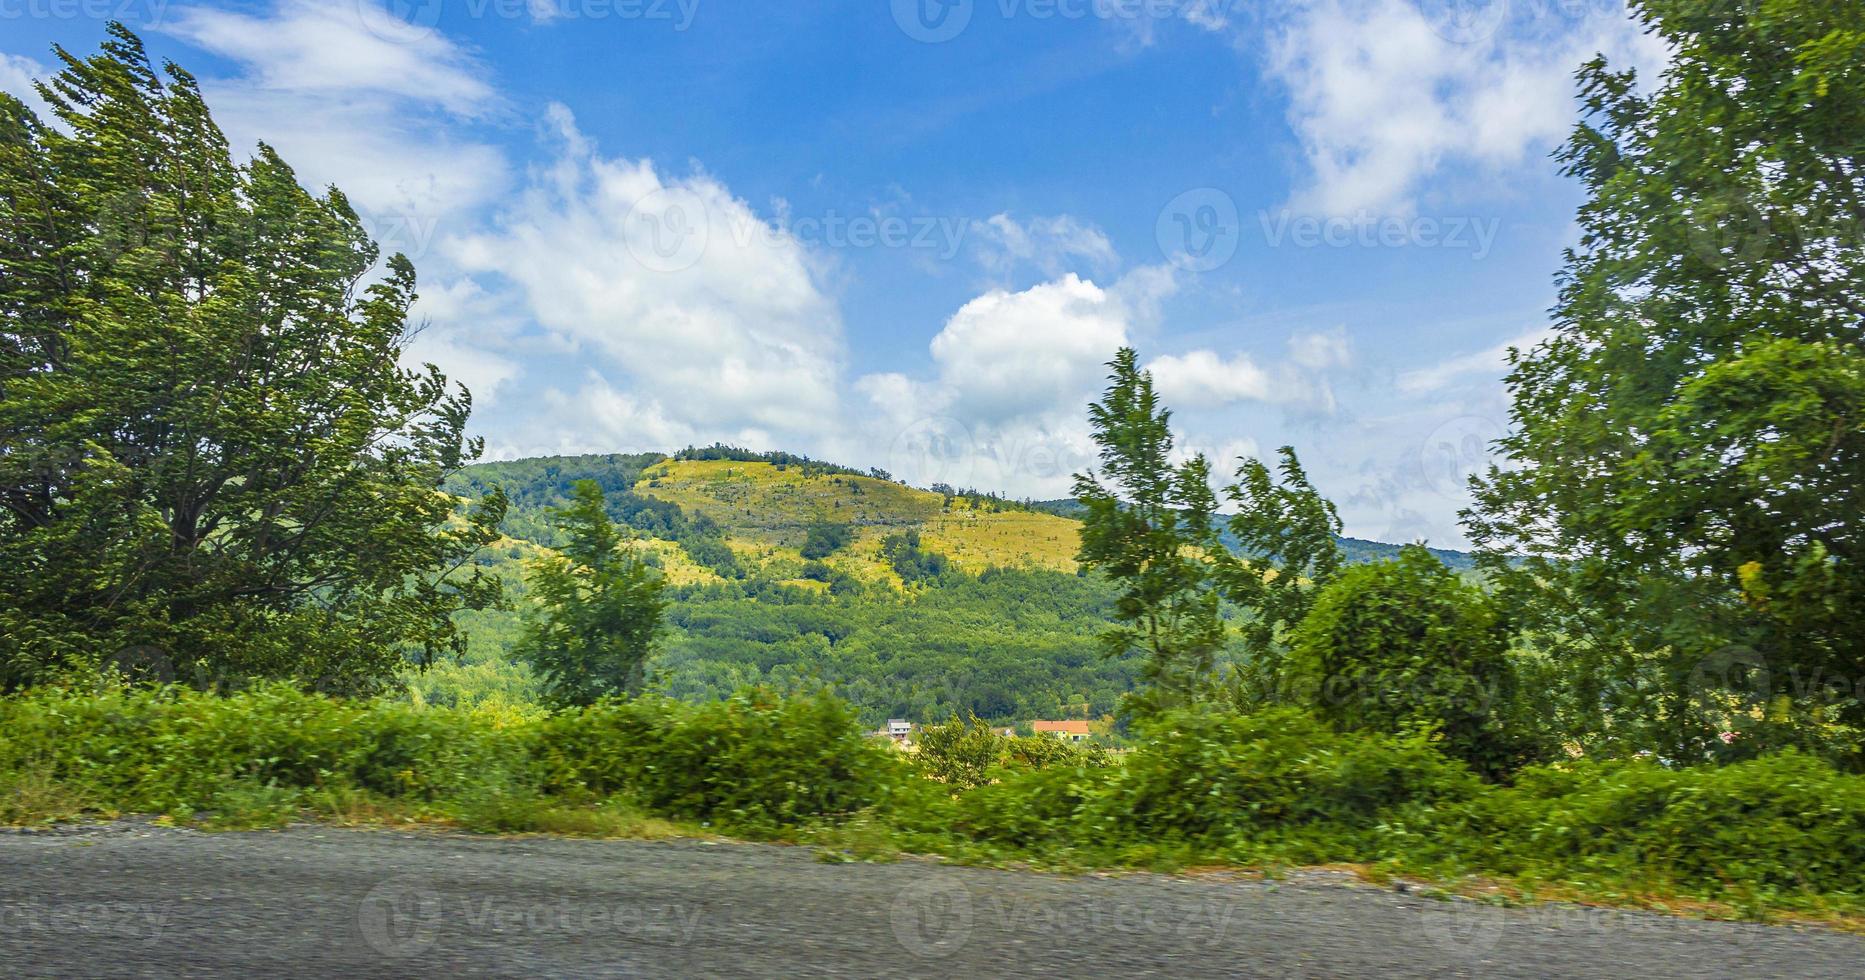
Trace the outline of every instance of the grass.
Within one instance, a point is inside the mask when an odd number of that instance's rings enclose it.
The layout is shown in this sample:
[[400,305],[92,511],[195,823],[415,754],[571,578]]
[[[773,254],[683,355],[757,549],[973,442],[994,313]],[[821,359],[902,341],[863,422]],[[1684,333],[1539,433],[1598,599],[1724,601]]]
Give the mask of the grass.
[[730,546],[743,558],[759,564],[801,562],[800,550],[808,527],[818,523],[844,523],[856,527],[856,541],[827,560],[830,565],[868,583],[900,584],[880,554],[884,537],[911,528],[920,529],[926,548],[944,554],[964,570],[975,573],[990,567],[1035,567],[1073,573],[1080,524],[1052,514],[1009,509],[995,513],[958,498],[947,511],[942,495],[876,479],[844,475],[805,475],[800,467],[779,468],[773,463],[718,461],[666,461],[646,471],[635,492],[679,504],[684,509],[704,514],[725,528]]

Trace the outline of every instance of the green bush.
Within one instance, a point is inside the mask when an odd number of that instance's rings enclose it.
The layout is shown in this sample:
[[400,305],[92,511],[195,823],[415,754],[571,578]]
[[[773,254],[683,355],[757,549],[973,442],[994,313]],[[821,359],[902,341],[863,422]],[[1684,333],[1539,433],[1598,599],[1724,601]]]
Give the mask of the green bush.
[[899,752],[862,734],[850,705],[826,693],[784,697],[755,688],[724,701],[694,705],[663,698],[611,701],[542,718],[391,703],[332,700],[273,685],[223,697],[176,689],[83,693],[40,691],[0,700],[0,821],[31,824],[94,812],[161,812],[219,827],[274,827],[311,809],[338,814],[376,811],[441,818],[475,830],[677,834],[660,816],[762,835],[808,833],[850,844],[844,855],[920,850],[975,860],[1030,860],[1058,866],[1365,862],[1428,874],[1504,876],[1611,895],[1674,894],[1764,908],[1856,911],[1865,895],[1865,779],[1793,751],[1724,767],[1669,768],[1655,761],[1574,761],[1521,768],[1510,785],[1487,784],[1423,733],[1342,732],[1307,712],[1286,708],[1249,715],[1182,709],[1149,722],[1137,749],[1117,759],[1046,740],[1003,738],[975,721],[928,728],[917,777]]
[[1258,854],[1264,846],[1304,835],[1327,838],[1318,846],[1301,845],[1302,859],[1325,861],[1365,860],[1370,856],[1376,829],[1403,816],[1476,794],[1481,785],[1463,765],[1444,756],[1422,737],[1336,732],[1304,712],[1283,708],[1246,716],[1194,709],[1170,713],[1151,724],[1140,747],[1130,755],[1120,775],[1096,802],[1091,822],[1098,831],[1133,840],[1202,841],[1218,849]]
[[1112,763],[1105,747],[1090,743],[1077,744],[1046,736],[1020,736],[1000,734],[974,715],[967,720],[953,719],[945,724],[928,726],[919,731],[912,762],[916,771],[956,788],[971,788],[994,781],[1006,771],[1025,771],[1056,767],[1104,767]]
[[904,773],[892,749],[864,736],[848,703],[825,693],[783,698],[765,689],[753,689],[723,701],[694,705],[658,697],[606,702],[579,711],[559,713],[544,724],[540,750],[547,772],[547,788],[555,792],[626,793],[653,812],[759,831],[858,810],[882,799]]
[[1340,729],[1392,733],[1421,728],[1436,730],[1443,750],[1493,779],[1531,761],[1536,752],[1517,718],[1519,702],[1515,676],[1507,653],[1508,635],[1483,591],[1466,583],[1422,546],[1408,546],[1396,560],[1349,567],[1324,589],[1292,637],[1290,663],[1296,697]]
[[617,795],[660,815],[711,821],[758,832],[855,811],[879,801],[904,774],[894,751],[863,736],[847,703],[825,694],[787,698],[754,690],[723,702],[693,705],[658,698],[606,703],[535,720],[389,702],[343,702],[272,684],[223,698],[181,689],[144,689],[93,695],[42,691],[0,701],[0,774],[48,799],[82,799],[100,809],[192,816],[204,812],[223,825],[263,825],[323,797],[365,794],[486,829],[519,830],[551,801],[590,804]]
[[310,791],[338,787],[362,789],[387,797],[433,802],[483,783],[523,783],[528,754],[522,730],[496,727],[486,716],[383,702],[338,701],[282,685],[264,685],[225,698],[178,688],[140,689],[89,696],[47,690],[0,701],[0,771],[39,770],[116,810],[189,814],[199,810],[225,810],[264,795],[276,807],[290,799],[302,802]]
[[1459,864],[1488,872],[1554,880],[1589,879],[1598,882],[1622,882],[1701,895],[1735,892],[1865,895],[1865,778],[1843,773],[1812,757],[1790,752],[1724,767],[1666,768],[1652,761],[1583,762],[1524,770],[1513,786],[1495,788],[1447,812],[1435,837],[1440,850]]

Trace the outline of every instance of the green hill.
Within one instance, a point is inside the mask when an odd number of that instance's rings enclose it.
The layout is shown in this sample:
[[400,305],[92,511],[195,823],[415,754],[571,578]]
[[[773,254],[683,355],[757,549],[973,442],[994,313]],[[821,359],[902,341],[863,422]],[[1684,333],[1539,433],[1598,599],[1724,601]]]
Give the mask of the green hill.
[[[657,663],[660,688],[683,698],[716,697],[749,683],[793,685],[834,682],[873,724],[892,716],[924,721],[970,712],[994,720],[1107,715],[1133,683],[1138,661],[1107,661],[1099,655],[1095,638],[1105,623],[1112,593],[1096,579],[1078,575],[1074,559],[1079,525],[1068,502],[1022,503],[975,491],[930,491],[805,457],[713,447],[679,453],[532,458],[474,465],[446,487],[461,498],[477,498],[497,485],[511,500],[502,542],[481,560],[521,594],[523,561],[559,544],[549,511],[566,503],[576,480],[594,480],[604,491],[612,518],[629,527],[674,588]],[[472,641],[465,663],[436,668],[410,680],[418,697],[442,702],[527,701],[531,682],[526,670],[506,657],[520,625],[514,612],[462,613]],[[1371,561],[1396,552],[1397,546],[1346,540],[1351,557]],[[1446,559],[1467,566],[1468,556],[1445,552]]]

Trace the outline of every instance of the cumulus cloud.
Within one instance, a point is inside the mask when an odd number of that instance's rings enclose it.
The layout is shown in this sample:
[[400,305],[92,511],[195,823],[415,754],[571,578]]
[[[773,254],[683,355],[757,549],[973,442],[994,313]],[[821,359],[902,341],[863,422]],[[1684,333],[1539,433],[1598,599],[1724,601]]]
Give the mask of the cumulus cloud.
[[890,445],[888,468],[910,482],[972,484],[1033,496],[1053,496],[1066,491],[1070,475],[1091,463],[1093,448],[1085,420],[1085,406],[1096,396],[1111,356],[1157,316],[1160,301],[1177,286],[1172,270],[1144,266],[1105,286],[1071,273],[1018,291],[993,289],[967,302],[951,316],[929,346],[935,374],[923,380],[890,371],[858,378],[854,388],[869,401],[868,442]]
[[245,65],[258,87],[289,92],[374,92],[437,105],[460,115],[478,115],[494,109],[497,100],[474,57],[440,33],[414,25],[367,0],[350,3],[319,3],[312,0],[281,0],[269,15],[261,16],[205,7],[190,7],[180,10],[167,30],[194,45]]
[[674,424],[713,433],[726,429],[806,442],[834,425],[839,408],[836,390],[841,358],[841,329],[838,310],[818,285],[816,269],[804,247],[761,218],[717,180],[702,172],[666,177],[650,161],[604,157],[577,129],[569,109],[554,104],[547,114],[560,148],[552,161],[532,174],[528,187],[490,229],[452,240],[448,257],[475,277],[510,285],[532,321],[612,363],[627,379],[629,396],[598,401],[594,413],[671,432]]
[[1226,357],[1204,348],[1182,354],[1160,356],[1147,364],[1162,398],[1170,405],[1197,409],[1216,408],[1235,402],[1254,401],[1323,414],[1333,414],[1337,404],[1329,373],[1351,362],[1351,345],[1343,328],[1328,331],[1297,333],[1289,339],[1287,360],[1265,367],[1243,352]]
[[1457,165],[1497,168],[1519,164],[1565,135],[1572,123],[1574,108],[1572,70],[1597,52],[1606,52],[1615,62],[1648,68],[1664,61],[1661,43],[1643,32],[1617,6],[1481,4],[1470,18],[1455,18],[1459,4],[1403,0],[1318,0],[1279,6],[1270,23],[1267,74],[1288,89],[1288,118],[1301,144],[1308,172],[1292,202],[1297,208],[1338,215],[1360,212],[1401,213],[1414,210],[1425,179]]

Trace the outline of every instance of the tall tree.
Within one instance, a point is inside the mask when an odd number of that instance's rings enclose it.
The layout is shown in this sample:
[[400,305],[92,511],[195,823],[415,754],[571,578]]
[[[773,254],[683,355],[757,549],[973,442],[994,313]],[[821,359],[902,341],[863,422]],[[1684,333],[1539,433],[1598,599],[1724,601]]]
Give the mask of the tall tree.
[[1567,652],[1584,684],[1575,712],[1601,731],[1637,717],[1656,720],[1651,736],[1681,759],[1724,751],[1718,728],[1750,732],[1790,711],[1810,721],[1865,720],[1857,684],[1865,669],[1865,385],[1865,5],[1847,0],[1756,0],[1744,4],[1640,0],[1635,12],[1674,52],[1655,89],[1643,92],[1632,75],[1597,59],[1579,72],[1586,113],[1561,157],[1590,194],[1578,215],[1584,233],[1561,274],[1555,337],[1512,360],[1513,428],[1499,448],[1522,465],[1482,480],[1468,526],[1504,585],[1540,599],[1543,631],[1576,639]]
[[433,368],[400,368],[415,291],[414,267],[399,254],[378,265],[378,252],[340,191],[311,196],[270,146],[236,165],[191,76],[173,64],[154,69],[136,35],[114,23],[100,53],[84,60],[58,48],[62,71],[38,88],[59,122],[49,126],[13,97],[0,101],[0,547],[0,687],[17,688],[105,658],[122,646],[156,650],[162,677],[211,684],[246,676],[293,677],[345,691],[369,691],[389,682],[411,652],[418,660],[462,647],[450,613],[494,600],[497,586],[477,573],[456,574],[496,531],[501,497],[464,516],[438,486],[481,448],[462,436],[471,400]]
[[1148,658],[1142,675],[1147,687],[1128,700],[1129,713],[1143,714],[1193,701],[1204,690],[1227,637],[1205,549],[1217,548],[1217,500],[1210,486],[1210,466],[1202,454],[1175,465],[1169,411],[1159,404],[1150,374],[1139,369],[1135,350],[1124,347],[1109,364],[1109,385],[1100,402],[1090,406],[1090,421],[1099,450],[1100,469],[1075,476],[1073,492],[1085,509],[1078,560],[1084,567],[1104,573],[1119,591],[1114,610],[1115,625],[1103,634],[1103,653],[1114,658],[1140,651]]
[[1219,550],[1212,553],[1220,563],[1219,580],[1226,598],[1253,614],[1240,628],[1244,655],[1235,693],[1239,703],[1250,704],[1281,700],[1286,676],[1283,663],[1291,632],[1300,625],[1314,604],[1316,595],[1338,575],[1344,560],[1338,538],[1343,526],[1334,505],[1315,489],[1292,447],[1281,447],[1277,474],[1258,458],[1241,461],[1235,482],[1224,493],[1236,510],[1227,525],[1237,543],[1241,559]]
[[532,617],[514,652],[531,663],[543,678],[546,699],[558,706],[586,706],[604,697],[637,695],[645,685],[647,661],[665,608],[664,580],[624,544],[622,533],[607,516],[603,494],[596,482],[585,480],[574,484],[572,504],[555,512],[568,542],[554,555],[546,557],[533,568],[527,583],[535,602]]

